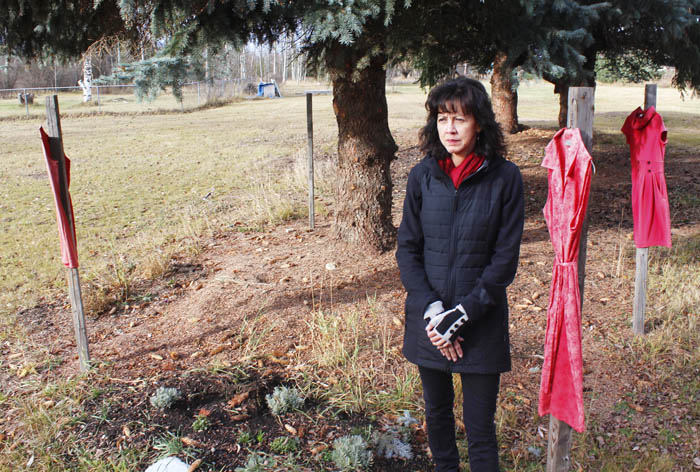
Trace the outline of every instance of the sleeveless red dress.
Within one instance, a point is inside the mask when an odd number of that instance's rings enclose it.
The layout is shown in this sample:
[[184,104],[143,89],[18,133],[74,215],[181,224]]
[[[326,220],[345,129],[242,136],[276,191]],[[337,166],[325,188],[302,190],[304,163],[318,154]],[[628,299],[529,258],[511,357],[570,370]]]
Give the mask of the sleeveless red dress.
[[628,116],[621,130],[625,134],[631,155],[632,203],[634,226],[634,239],[636,247],[641,248],[653,246],[662,246],[671,247],[671,232],[669,204],[664,171],[664,160],[667,132],[662,118],[652,106],[645,110],[638,108]]

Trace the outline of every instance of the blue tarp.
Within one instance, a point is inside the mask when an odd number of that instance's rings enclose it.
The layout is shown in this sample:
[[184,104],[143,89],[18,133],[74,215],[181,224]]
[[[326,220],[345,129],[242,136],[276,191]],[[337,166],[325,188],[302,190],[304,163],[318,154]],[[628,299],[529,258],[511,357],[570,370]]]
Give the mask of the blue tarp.
[[264,88],[267,86],[275,85],[272,83],[268,83],[260,82],[258,86],[258,91],[257,96],[263,96],[264,94]]
[[281,94],[275,82],[270,82],[266,83],[261,81],[258,86],[258,91],[257,96],[270,98],[281,97]]

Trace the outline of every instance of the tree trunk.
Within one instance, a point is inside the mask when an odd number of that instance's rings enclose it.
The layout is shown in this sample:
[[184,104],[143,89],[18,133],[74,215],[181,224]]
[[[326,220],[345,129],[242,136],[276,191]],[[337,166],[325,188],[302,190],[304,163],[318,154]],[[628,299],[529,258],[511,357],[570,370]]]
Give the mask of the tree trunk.
[[559,94],[559,98],[560,108],[558,117],[559,127],[563,128],[567,126],[568,110],[568,95],[569,87],[579,86],[596,88],[595,71],[594,73],[597,51],[589,48],[585,51],[586,59],[585,68],[588,72],[584,74],[584,76],[577,79],[563,78],[558,81],[546,78],[547,81],[553,82],[555,86],[554,93]]
[[209,50],[208,44],[204,49],[205,69],[205,76],[206,92],[207,102],[209,102],[211,98],[211,89],[212,79],[210,67]]
[[564,83],[556,83],[554,93],[559,94],[559,102],[560,106],[559,110],[558,119],[559,129],[567,127],[568,109],[568,95],[569,85]]
[[333,105],[338,127],[338,164],[335,182],[335,195],[334,232],[336,237],[349,242],[358,243],[380,251],[388,250],[394,246],[396,230],[392,223],[392,185],[390,173],[390,161],[395,158],[397,146],[388,127],[388,112],[385,91],[386,72],[384,68],[385,58],[375,56],[367,67],[353,74],[343,73],[332,73],[333,91]]
[[517,90],[512,79],[513,69],[507,62],[507,55],[503,52],[499,52],[494,60],[494,65],[491,80],[491,90],[493,107],[496,119],[501,126],[504,133],[514,134],[520,130],[517,114]]
[[78,81],[79,85],[83,91],[83,102],[87,102],[91,101],[92,97],[92,71],[91,56],[85,56],[83,66],[83,79]]
[[288,64],[287,63],[288,47],[284,45],[283,54],[283,64],[282,83],[286,85],[287,75],[287,68]]

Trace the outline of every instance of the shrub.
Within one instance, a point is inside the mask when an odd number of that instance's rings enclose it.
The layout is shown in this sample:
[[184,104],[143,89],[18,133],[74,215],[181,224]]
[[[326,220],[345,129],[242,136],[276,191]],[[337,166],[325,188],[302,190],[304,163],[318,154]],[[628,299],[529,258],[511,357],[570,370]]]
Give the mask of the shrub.
[[163,409],[170,408],[175,402],[179,400],[182,396],[181,392],[176,388],[159,387],[154,394],[150,397],[150,401],[151,405],[159,409]]
[[304,405],[304,400],[301,396],[299,391],[295,388],[290,388],[283,386],[277,386],[271,395],[266,395],[266,401],[270,410],[273,415],[278,416],[286,412],[300,408]]
[[410,442],[412,434],[411,426],[419,422],[412,416],[409,411],[404,410],[402,415],[397,418],[394,422],[385,426],[385,432],[376,432],[372,434],[372,440],[378,456],[390,459],[394,458],[410,460],[413,458]]
[[397,432],[403,442],[409,443],[412,435],[411,426],[414,425],[418,425],[419,424],[418,420],[413,417],[408,410],[404,410],[402,415],[397,418],[396,423],[396,428],[390,428],[391,431]]
[[364,469],[370,466],[372,462],[372,453],[367,448],[367,444],[361,436],[357,435],[351,435],[349,436],[344,436],[335,440],[333,444],[333,450],[331,453],[331,459],[340,470],[344,471]]
[[380,433],[378,432],[373,435],[373,442],[374,442],[377,455],[389,459],[396,458],[409,460],[413,459],[413,455],[410,444],[402,441],[395,432]]

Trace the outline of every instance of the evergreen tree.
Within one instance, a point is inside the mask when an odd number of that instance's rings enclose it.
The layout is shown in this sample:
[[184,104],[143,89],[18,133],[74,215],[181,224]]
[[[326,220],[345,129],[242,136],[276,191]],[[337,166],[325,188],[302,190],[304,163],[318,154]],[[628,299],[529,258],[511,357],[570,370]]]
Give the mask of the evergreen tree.
[[587,59],[584,65],[583,73],[568,73],[558,77],[545,76],[546,79],[555,84],[555,92],[560,93],[560,109],[559,120],[560,126],[565,126],[566,122],[568,88],[575,85],[594,86],[597,57],[602,57],[609,63],[623,65],[626,57],[634,56],[645,59],[658,66],[670,66],[675,68],[674,85],[682,91],[700,92],[700,16],[700,0],[648,0],[641,2],[634,0],[618,0],[602,10],[598,18],[588,28],[593,38],[593,42],[581,51]]
[[121,64],[117,71],[110,76],[104,76],[94,81],[95,84],[116,84],[133,83],[135,87],[135,93],[139,101],[146,100],[151,101],[158,97],[160,92],[169,87],[179,103],[183,102],[182,88],[188,73],[189,65],[187,61],[180,57],[161,56],[147,59],[133,63]]
[[[632,72],[635,66],[629,58],[643,58],[656,66],[671,66],[675,68],[674,84],[681,90],[700,91],[700,0],[664,0],[600,2],[593,0],[504,0],[496,2],[486,0],[482,2],[461,2],[461,9],[452,2],[439,2],[443,11],[433,28],[436,32],[414,51],[415,65],[422,70],[421,81],[423,85],[433,84],[442,77],[451,74],[457,64],[468,62],[482,72],[492,71],[492,97],[497,117],[505,131],[517,131],[517,82],[514,75],[516,68],[541,76],[555,85],[555,92],[561,94],[559,120],[562,127],[566,124],[568,86],[594,86],[596,77],[596,57],[603,57],[607,66]],[[636,69],[641,74],[643,70],[637,62]]]
[[517,79],[515,73],[518,68],[526,72],[555,79],[568,75],[579,76],[583,74],[586,57],[580,52],[594,42],[590,27],[607,4],[595,3],[584,6],[573,0],[504,0],[497,2],[475,2],[471,9],[455,9],[453,5],[443,5],[443,12],[432,17],[437,21],[433,28],[437,33],[430,40],[420,45],[414,52],[415,64],[422,71],[421,80],[422,85],[432,85],[445,76],[451,74],[455,64],[467,62],[483,73],[491,71],[492,100],[497,119],[505,132],[515,133],[520,129],[517,117]]
[[84,0],[49,2],[39,2],[31,0],[9,0],[0,3],[0,44],[6,46],[12,55],[26,59],[51,56],[61,59],[70,59],[79,57],[87,50],[88,46],[100,38],[119,35],[135,39],[137,33],[134,29],[126,27],[119,13],[119,9],[115,1],[96,2],[92,0]]
[[248,31],[248,38],[254,37],[261,43],[271,44],[285,33],[300,32],[303,36],[303,52],[309,57],[311,69],[327,71],[333,84],[333,101],[338,127],[338,162],[335,189],[334,227],[336,236],[348,241],[362,243],[383,251],[393,246],[395,231],[391,219],[391,198],[392,188],[389,166],[397,148],[388,126],[388,113],[385,93],[386,65],[389,57],[401,54],[402,44],[394,38],[402,33],[400,19],[409,10],[410,2],[390,0],[359,0],[343,2],[336,0],[301,0],[293,2],[279,2],[268,0],[207,2],[207,8],[191,7],[185,2],[155,1],[152,17],[154,34],[180,34],[187,38],[184,44],[212,43],[222,39],[230,40],[242,39],[240,31]]
[[597,81],[602,82],[619,82],[640,83],[651,80],[657,80],[661,78],[662,74],[662,68],[649,59],[641,55],[633,54],[628,53],[617,57],[609,58],[603,55],[599,54],[596,61],[595,71]]

